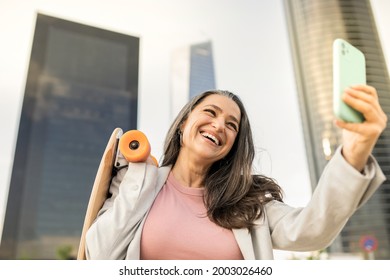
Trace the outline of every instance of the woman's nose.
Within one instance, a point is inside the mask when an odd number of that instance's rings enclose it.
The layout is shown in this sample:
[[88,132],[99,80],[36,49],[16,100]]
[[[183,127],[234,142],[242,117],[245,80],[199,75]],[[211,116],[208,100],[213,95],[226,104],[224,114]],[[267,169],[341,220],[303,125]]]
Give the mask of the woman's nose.
[[213,127],[218,131],[223,131],[223,130],[225,126],[225,121],[221,118],[215,118],[213,122]]

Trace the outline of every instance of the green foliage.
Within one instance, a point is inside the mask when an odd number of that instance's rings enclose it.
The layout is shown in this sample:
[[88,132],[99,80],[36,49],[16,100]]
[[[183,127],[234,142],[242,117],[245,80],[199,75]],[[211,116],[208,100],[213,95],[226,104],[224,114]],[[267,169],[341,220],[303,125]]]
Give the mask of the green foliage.
[[73,259],[72,253],[73,249],[74,248],[70,245],[62,245],[57,248],[56,254],[58,259],[63,260],[68,260]]

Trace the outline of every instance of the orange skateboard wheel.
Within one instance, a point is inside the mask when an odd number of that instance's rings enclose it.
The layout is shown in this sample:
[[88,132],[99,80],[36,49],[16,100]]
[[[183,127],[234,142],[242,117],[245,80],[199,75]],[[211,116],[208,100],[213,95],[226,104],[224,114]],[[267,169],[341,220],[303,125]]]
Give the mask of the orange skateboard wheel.
[[120,151],[128,162],[143,162],[147,160],[150,155],[151,149],[150,143],[144,133],[140,131],[136,130],[130,130],[123,134],[119,141],[119,147]]
[[157,165],[158,167],[158,162],[156,158],[153,156],[151,156],[152,159],[156,167]]

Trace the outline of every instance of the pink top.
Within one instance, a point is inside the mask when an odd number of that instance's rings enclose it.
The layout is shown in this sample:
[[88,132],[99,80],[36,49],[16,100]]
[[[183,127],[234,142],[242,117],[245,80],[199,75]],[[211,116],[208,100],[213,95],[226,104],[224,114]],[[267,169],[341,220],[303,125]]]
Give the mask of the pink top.
[[221,227],[210,221],[206,214],[206,209],[203,200],[204,188],[192,188],[181,186],[171,172],[166,183],[161,190],[152,206],[144,225],[141,240],[141,259],[148,260],[200,260],[215,259],[219,260],[228,259],[236,260],[244,258],[239,248],[232,231]]

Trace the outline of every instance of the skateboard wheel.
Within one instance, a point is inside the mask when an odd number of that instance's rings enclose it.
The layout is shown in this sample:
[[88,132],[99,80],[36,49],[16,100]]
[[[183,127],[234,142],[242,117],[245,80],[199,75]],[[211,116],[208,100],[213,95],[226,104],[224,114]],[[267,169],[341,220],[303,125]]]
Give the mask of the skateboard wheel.
[[156,167],[157,165],[158,167],[158,162],[156,158],[153,156],[151,156],[152,159]]
[[119,149],[120,151],[128,162],[142,162],[147,160],[150,155],[151,149],[150,143],[144,133],[140,131],[136,130],[130,130],[123,134],[119,141]]

